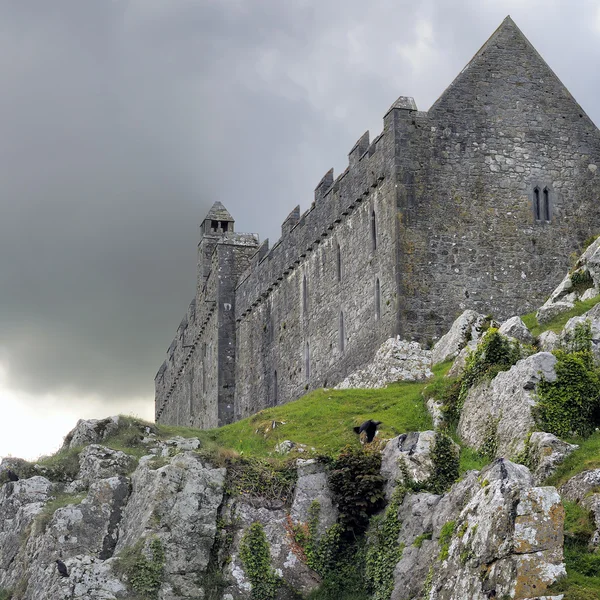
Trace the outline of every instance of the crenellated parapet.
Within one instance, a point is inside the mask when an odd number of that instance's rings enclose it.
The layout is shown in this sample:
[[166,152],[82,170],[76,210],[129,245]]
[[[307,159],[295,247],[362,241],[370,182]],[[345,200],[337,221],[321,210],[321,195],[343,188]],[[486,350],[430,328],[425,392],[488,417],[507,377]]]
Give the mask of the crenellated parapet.
[[[395,134],[392,124],[371,142],[368,131],[363,134],[349,151],[349,166],[335,179],[333,169],[328,170],[315,188],[314,201],[308,210],[301,214],[299,206],[295,207],[282,224],[282,235],[269,251],[264,245],[253,259],[250,268],[241,276],[236,292],[236,321],[240,321],[256,307],[292,271],[297,268],[323,239],[333,234],[337,226],[389,176],[394,166],[393,158]],[[401,102],[398,109],[406,110]]]

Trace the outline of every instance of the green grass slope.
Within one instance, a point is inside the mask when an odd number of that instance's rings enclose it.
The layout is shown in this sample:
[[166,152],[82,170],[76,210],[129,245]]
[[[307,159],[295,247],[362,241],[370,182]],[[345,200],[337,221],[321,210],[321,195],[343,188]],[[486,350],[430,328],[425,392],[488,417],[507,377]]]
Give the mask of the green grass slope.
[[434,367],[434,378],[426,382],[414,383],[400,382],[381,389],[354,389],[344,390],[322,389],[316,390],[295,401],[276,407],[265,409],[248,418],[217,429],[203,431],[187,428],[167,426],[158,426],[162,435],[198,436],[208,447],[217,447],[229,449],[245,456],[260,457],[272,455],[275,447],[281,441],[288,440],[305,445],[310,453],[330,455],[337,455],[344,446],[359,443],[358,437],[353,431],[353,427],[368,419],[381,420],[379,438],[390,438],[406,432],[432,429],[432,422],[424,403],[423,392],[426,387],[441,381],[451,365],[446,363]]

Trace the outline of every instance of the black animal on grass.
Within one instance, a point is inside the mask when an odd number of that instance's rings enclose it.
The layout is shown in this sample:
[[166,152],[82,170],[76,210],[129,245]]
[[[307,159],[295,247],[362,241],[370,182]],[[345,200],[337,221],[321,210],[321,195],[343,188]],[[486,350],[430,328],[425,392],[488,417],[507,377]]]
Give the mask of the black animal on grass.
[[8,468],[7,473],[8,480],[14,482],[19,481],[19,477],[18,476],[13,470],[9,469]]
[[383,422],[371,420],[367,420],[359,426],[353,428],[355,433],[360,434],[364,432],[365,434],[367,443],[372,442],[375,436],[378,426]]
[[65,564],[62,560],[58,559],[56,561],[57,569],[59,573],[62,577],[69,577],[69,574]]

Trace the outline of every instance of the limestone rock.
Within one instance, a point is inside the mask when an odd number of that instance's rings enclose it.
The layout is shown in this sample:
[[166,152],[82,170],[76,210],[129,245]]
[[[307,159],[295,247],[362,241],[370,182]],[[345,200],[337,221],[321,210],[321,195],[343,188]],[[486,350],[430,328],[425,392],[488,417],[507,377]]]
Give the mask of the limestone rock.
[[[383,451],[382,457],[381,474],[387,478],[386,491],[386,497],[390,498],[397,481],[402,482],[404,477],[401,464],[405,465],[411,479],[417,483],[425,481],[433,472],[433,463],[431,454],[435,441],[435,431],[425,431],[423,432],[413,432],[401,435],[388,441]],[[459,450],[457,445],[453,444],[458,454]]]
[[491,381],[484,381],[470,390],[464,402],[458,426],[458,432],[464,442],[475,448],[480,448],[494,434],[497,447],[496,456],[515,456],[523,450],[526,437],[534,425],[532,410],[536,403],[535,392],[537,384],[543,379],[551,382],[556,380],[556,373],[554,369],[557,357],[545,351],[518,361],[509,371],[501,372]]
[[540,334],[537,339],[538,344],[541,351],[551,352],[559,347],[560,343],[560,339],[559,335],[552,331],[548,330]]
[[528,458],[529,464],[533,466],[533,472],[534,482],[538,485],[540,484],[554,473],[558,467],[570,453],[577,449],[577,445],[567,443],[561,440],[552,434],[544,432],[535,432],[531,434],[528,451]]
[[456,357],[461,350],[471,341],[476,341],[482,336],[482,326],[486,320],[485,316],[472,310],[465,310],[454,322],[449,330],[435,345],[433,349],[432,360],[434,365]]
[[600,488],[600,469],[594,469],[585,471],[576,475],[567,481],[559,490],[561,495],[564,499],[577,502],[593,514],[596,530],[592,538],[590,545],[597,548],[600,544],[600,493],[597,492]]
[[130,498],[123,511],[116,553],[149,536],[159,537],[164,549],[166,558],[165,575],[165,586],[180,590],[180,594],[172,598],[201,597],[203,593],[199,586],[199,575],[207,569],[217,532],[217,516],[223,497],[225,469],[211,467],[203,463],[197,453],[183,452],[172,458],[170,463],[157,469],[152,469],[151,457],[143,457],[131,479],[132,490]]
[[537,310],[536,316],[538,323],[543,324],[549,322],[555,317],[574,308],[574,303],[565,301],[550,302],[550,300]]
[[273,503],[268,501],[254,502],[242,497],[238,500],[230,500],[225,515],[226,520],[237,523],[231,550],[231,560],[226,568],[226,574],[233,584],[225,590],[225,594],[230,594],[234,600],[249,599],[251,595],[251,584],[247,577],[239,554],[241,541],[244,533],[252,523],[258,522],[262,524],[270,549],[272,567],[294,592],[305,595],[318,587],[321,581],[319,576],[308,567],[297,555],[289,533],[289,524],[287,511],[281,503]]
[[134,458],[121,451],[114,450],[97,444],[91,444],[83,449],[79,456],[80,468],[77,478],[87,483],[92,481],[121,475],[125,475],[132,471],[136,462]]
[[372,362],[365,367],[353,373],[336,386],[335,389],[362,388],[380,388],[397,381],[419,381],[427,379],[433,376],[431,369],[431,351],[422,349],[419,343],[400,340],[400,337],[387,339],[377,352]]
[[0,487],[0,587],[8,588],[7,579],[9,575],[8,568],[13,562],[19,550],[23,536],[35,517],[40,513],[51,494],[52,488],[51,482],[42,476],[35,476],[28,479],[23,479],[16,482],[7,482]]
[[513,316],[502,324],[499,329],[499,332],[505,336],[514,338],[523,343],[528,344],[533,344],[534,339],[529,330],[521,318],[517,316]]
[[463,372],[466,366],[466,361],[469,353],[474,351],[477,347],[479,341],[472,340],[459,352],[446,376],[449,377],[459,377]]
[[307,460],[297,459],[298,478],[290,513],[292,520],[296,523],[306,523],[309,519],[309,509],[314,501],[319,502],[319,533],[323,533],[328,528],[336,522],[338,515],[338,510],[333,501],[333,496],[328,484],[326,466],[313,459]]
[[[421,599],[426,577],[430,576],[428,600],[486,600],[491,597],[525,599],[541,598],[552,583],[566,574],[562,556],[564,512],[555,488],[532,487],[526,468],[500,459],[478,476],[473,471],[436,502],[434,496],[423,494],[406,496],[399,510],[403,524],[399,538],[408,544],[418,536],[428,536],[419,546],[407,545],[395,570],[392,600]],[[451,533],[446,541],[440,539],[443,530]]]
[[76,427],[66,435],[62,448],[63,450],[85,445],[99,443],[117,431],[119,427],[120,416],[112,416],[101,420],[95,419],[91,419],[87,420],[81,419],[77,422]]
[[156,440],[151,433],[150,435],[142,440],[146,444],[149,446],[149,453],[163,457],[168,457],[184,451],[189,451],[196,450],[201,447],[201,441],[197,438],[186,438],[179,436],[165,440]]
[[582,315],[574,317],[568,320],[563,329],[560,336],[560,343],[567,346],[569,345],[569,339],[578,325],[589,325],[591,330],[591,347],[594,357],[595,363],[600,364],[600,304],[598,304]]
[[556,316],[574,307],[574,303],[578,300],[586,300],[596,296],[600,287],[600,246],[598,237],[583,253],[576,264],[574,272],[588,277],[589,284],[582,289],[578,286],[574,286],[572,280],[572,273],[568,273],[554,291],[546,302],[538,311],[536,315],[539,323],[547,322]]
[[594,287],[591,287],[586,290],[581,296],[581,301],[586,301],[596,297],[597,296],[599,292],[598,288]]
[[438,429],[443,423],[445,419],[443,411],[443,403],[440,402],[433,398],[429,398],[426,402],[426,406],[429,413],[431,415],[434,429]]

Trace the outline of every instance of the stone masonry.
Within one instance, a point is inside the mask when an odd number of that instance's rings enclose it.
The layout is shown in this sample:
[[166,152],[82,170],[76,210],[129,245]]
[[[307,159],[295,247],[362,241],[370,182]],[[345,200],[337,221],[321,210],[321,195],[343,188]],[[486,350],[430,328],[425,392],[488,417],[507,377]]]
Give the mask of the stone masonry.
[[440,336],[465,308],[502,319],[540,306],[569,266],[569,254],[580,251],[583,240],[600,230],[600,173],[600,132],[508,16],[428,112],[418,111],[413,98],[400,97],[383,117],[383,132],[371,142],[367,131],[350,151],[348,168],[335,179],[330,169],[316,187],[314,202],[302,216],[297,206],[283,223],[281,237],[270,249],[268,240],[258,245],[258,236],[233,233],[233,218],[219,202],[214,205],[202,225],[198,265],[198,290],[156,377],[156,418],[159,422],[210,428],[248,416],[265,407],[287,402],[314,388],[333,386],[372,359],[384,340],[395,336],[427,342]]

